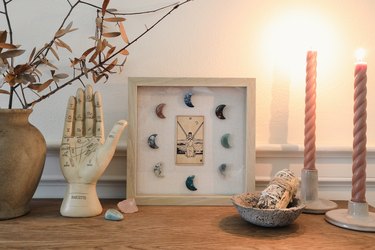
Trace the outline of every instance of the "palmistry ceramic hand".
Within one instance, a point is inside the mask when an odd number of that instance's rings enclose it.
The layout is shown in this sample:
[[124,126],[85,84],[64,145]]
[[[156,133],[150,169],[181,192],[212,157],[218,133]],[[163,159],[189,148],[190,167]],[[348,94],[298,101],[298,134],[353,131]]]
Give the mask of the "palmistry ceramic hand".
[[64,176],[68,185],[60,210],[61,215],[69,217],[89,217],[99,215],[102,211],[102,207],[98,198],[96,190],[96,185],[97,181],[106,169],[112,158],[117,144],[121,134],[127,123],[125,120],[118,121],[113,127],[106,140],[104,140],[104,129],[101,94],[98,92],[93,93],[92,85],[88,85],[85,90],[79,89],[77,91],[76,97],[70,96],[66,112],[65,123],[62,142],[60,150],[60,165]]

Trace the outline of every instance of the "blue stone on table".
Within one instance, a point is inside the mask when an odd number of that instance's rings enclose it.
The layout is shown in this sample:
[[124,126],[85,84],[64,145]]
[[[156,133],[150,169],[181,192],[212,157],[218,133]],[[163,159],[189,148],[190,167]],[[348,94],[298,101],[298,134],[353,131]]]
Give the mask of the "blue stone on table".
[[122,213],[115,209],[108,209],[105,214],[105,216],[104,216],[106,220],[116,221],[120,221],[123,220],[124,217]]

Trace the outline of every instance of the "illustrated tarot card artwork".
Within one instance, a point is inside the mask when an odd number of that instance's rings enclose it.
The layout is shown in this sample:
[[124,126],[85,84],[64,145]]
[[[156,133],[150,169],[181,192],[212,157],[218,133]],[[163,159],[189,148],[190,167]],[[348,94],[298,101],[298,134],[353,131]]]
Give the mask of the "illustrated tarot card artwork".
[[176,164],[179,165],[187,164],[198,165],[203,165],[204,155],[204,116],[177,116],[176,119]]

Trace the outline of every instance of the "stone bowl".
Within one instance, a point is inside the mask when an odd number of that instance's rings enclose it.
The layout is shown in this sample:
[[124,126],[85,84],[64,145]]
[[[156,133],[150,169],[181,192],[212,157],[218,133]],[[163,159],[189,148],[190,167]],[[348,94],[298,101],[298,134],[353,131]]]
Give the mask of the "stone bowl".
[[294,222],[304,209],[305,205],[298,198],[294,198],[289,204],[287,208],[283,209],[261,209],[255,207],[259,199],[260,193],[243,193],[232,197],[232,201],[238,212],[243,219],[251,223],[259,226],[268,227],[281,227],[289,225]]

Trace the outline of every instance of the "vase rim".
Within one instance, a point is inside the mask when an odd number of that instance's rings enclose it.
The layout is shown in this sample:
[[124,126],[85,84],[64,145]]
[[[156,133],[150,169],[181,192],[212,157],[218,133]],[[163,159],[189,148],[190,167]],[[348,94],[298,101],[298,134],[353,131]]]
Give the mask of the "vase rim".
[[32,111],[32,109],[23,109],[19,108],[18,110],[18,108],[14,109],[6,109],[0,108],[0,113],[31,113]]

